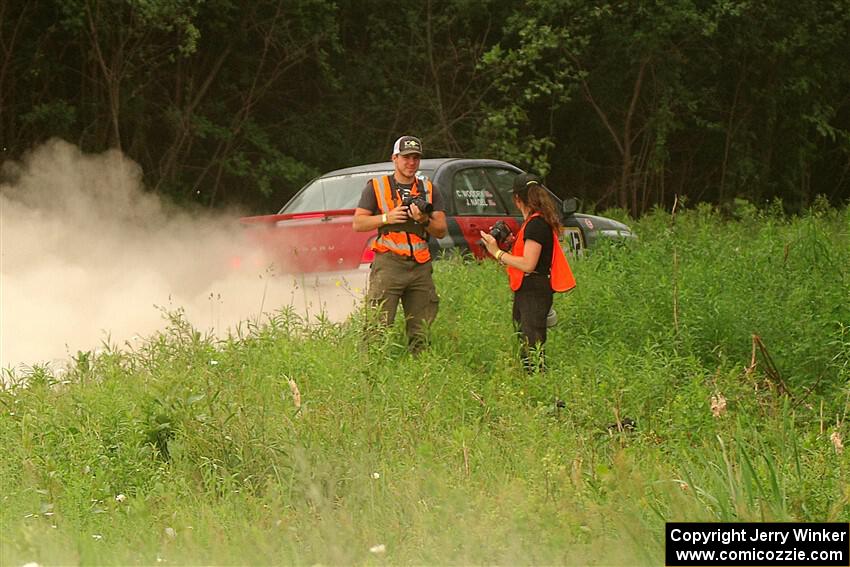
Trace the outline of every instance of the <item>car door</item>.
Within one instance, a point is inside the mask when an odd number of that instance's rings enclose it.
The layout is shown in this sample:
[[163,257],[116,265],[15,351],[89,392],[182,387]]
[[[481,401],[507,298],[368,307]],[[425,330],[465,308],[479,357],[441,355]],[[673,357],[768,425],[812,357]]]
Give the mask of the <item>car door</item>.
[[452,200],[453,220],[466,248],[479,258],[487,256],[486,252],[479,243],[481,231],[488,232],[497,221],[504,220],[514,233],[518,229],[521,215],[510,199],[506,200],[504,196],[510,188],[517,173],[511,169],[483,165],[458,170],[452,175],[450,196]]
[[[575,215],[570,215],[562,219],[562,227],[561,244],[564,251],[568,258],[572,258],[582,256],[586,248],[587,238],[585,232],[588,229],[578,222],[578,220]],[[592,225],[590,225],[589,229],[592,229]]]

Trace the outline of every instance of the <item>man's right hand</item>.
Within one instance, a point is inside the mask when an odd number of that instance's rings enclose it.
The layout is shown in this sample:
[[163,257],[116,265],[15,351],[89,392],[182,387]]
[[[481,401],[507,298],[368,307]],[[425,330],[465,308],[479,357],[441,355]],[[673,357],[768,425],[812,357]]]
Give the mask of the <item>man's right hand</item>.
[[390,211],[387,215],[387,224],[398,224],[406,222],[409,218],[409,214],[407,206],[398,206]]
[[407,208],[402,205],[391,210],[386,216],[386,223],[383,222],[383,213],[375,215],[373,211],[356,207],[352,224],[353,229],[358,232],[372,231],[378,229],[386,224],[397,224],[405,222],[409,219]]

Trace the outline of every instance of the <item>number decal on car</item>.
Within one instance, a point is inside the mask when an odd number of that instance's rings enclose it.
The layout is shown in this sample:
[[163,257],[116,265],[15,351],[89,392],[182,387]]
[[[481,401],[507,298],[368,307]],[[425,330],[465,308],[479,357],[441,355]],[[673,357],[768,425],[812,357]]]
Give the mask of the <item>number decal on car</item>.
[[577,227],[563,227],[561,243],[562,248],[568,257],[575,257],[583,255],[584,245],[583,236],[581,230]]

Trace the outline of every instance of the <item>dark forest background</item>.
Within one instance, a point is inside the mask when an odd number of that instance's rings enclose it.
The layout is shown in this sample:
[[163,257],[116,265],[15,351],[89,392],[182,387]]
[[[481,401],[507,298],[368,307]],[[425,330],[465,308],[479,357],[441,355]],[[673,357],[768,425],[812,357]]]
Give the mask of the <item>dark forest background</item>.
[[422,136],[428,157],[465,156],[501,158],[544,175],[556,194],[580,196],[587,210],[620,207],[634,216],[678,198],[724,204],[741,197],[756,203],[780,200],[789,212],[806,207],[820,194],[836,204],[850,199],[850,0],[676,0],[642,1],[531,0],[523,2],[464,0],[389,2],[370,0],[0,0],[0,159],[16,159],[51,136],[63,138],[92,153],[115,147],[143,166],[147,187],[178,202],[217,207],[236,203],[257,212],[274,212],[310,177],[334,168],[387,159],[393,139],[406,132]]

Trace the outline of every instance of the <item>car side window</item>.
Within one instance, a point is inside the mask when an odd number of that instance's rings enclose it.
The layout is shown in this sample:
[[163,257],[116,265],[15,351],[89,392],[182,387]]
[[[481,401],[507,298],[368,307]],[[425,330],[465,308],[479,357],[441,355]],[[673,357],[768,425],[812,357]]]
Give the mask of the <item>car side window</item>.
[[501,168],[487,168],[487,174],[499,197],[506,207],[510,216],[521,216],[521,213],[513,201],[513,197],[511,192],[513,181],[517,174],[515,171]]
[[452,195],[458,215],[481,216],[501,216],[507,213],[493,192],[493,188],[484,170],[480,168],[463,169],[453,176]]

